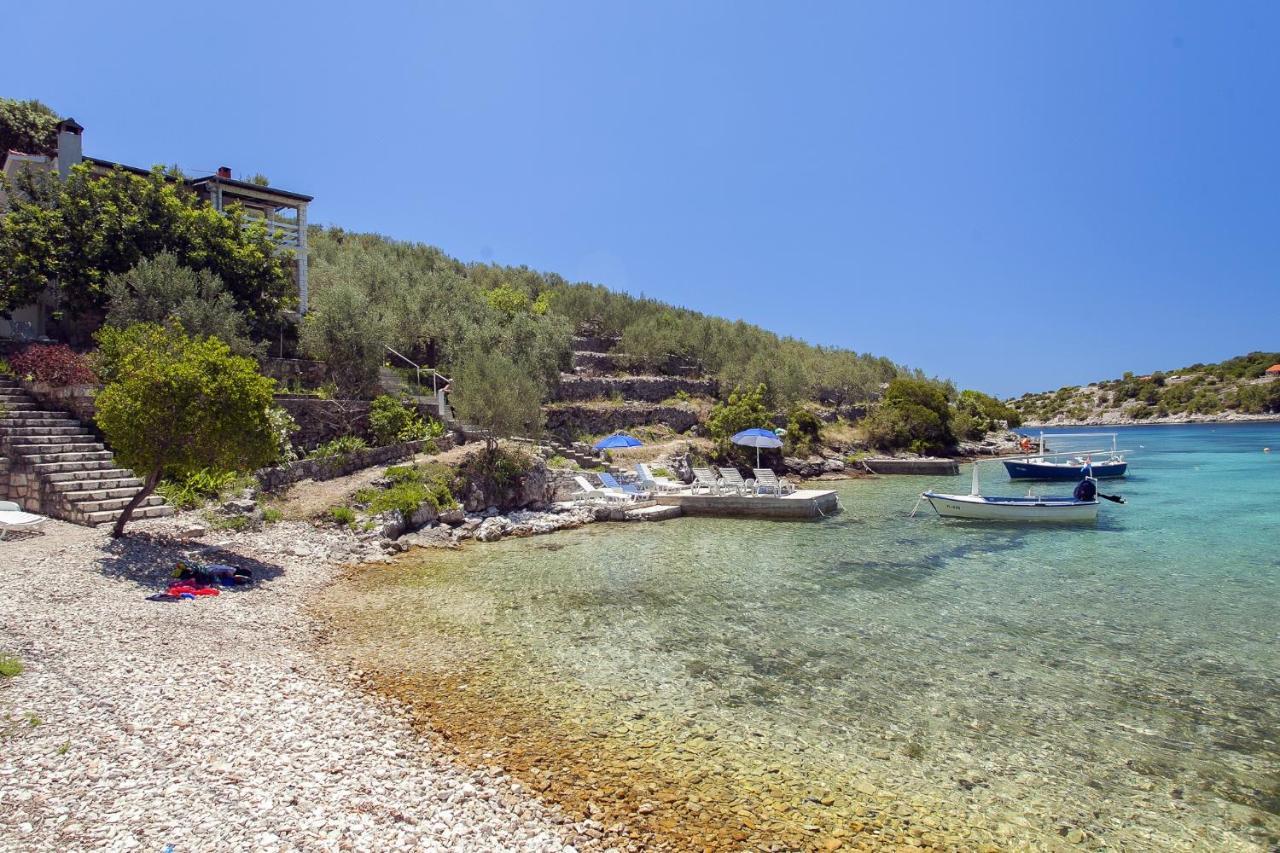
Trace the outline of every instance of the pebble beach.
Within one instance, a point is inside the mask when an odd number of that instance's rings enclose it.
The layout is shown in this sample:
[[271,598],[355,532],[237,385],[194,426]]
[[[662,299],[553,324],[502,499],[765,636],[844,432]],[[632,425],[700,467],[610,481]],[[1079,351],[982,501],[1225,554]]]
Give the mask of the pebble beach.
[[[227,541],[185,542],[167,536],[175,526],[158,521],[115,543],[104,532],[50,521],[42,534],[0,543],[0,652],[19,658],[22,674],[0,680],[0,851],[100,849],[189,850],[563,850],[589,837],[498,771],[464,767],[447,758],[394,701],[361,691],[351,673],[335,671],[311,652],[316,627],[304,609],[306,596],[330,582],[353,547],[347,535],[301,523],[283,523]],[[177,560],[205,548],[199,558],[252,567],[256,583],[195,601],[152,602]]]

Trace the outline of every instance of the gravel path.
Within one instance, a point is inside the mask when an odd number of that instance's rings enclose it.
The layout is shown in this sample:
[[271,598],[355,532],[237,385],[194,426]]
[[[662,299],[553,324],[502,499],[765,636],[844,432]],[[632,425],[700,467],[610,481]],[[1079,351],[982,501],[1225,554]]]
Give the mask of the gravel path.
[[330,672],[308,651],[313,628],[302,608],[304,596],[327,582],[337,568],[296,553],[324,549],[324,532],[300,523],[281,522],[247,543],[236,542],[231,559],[201,558],[252,566],[259,583],[211,598],[175,603],[148,602],[187,545],[140,534],[114,543],[102,532],[49,521],[46,535],[0,543],[0,654],[18,654],[26,670],[15,678],[0,678],[0,850],[144,849],[205,850],[560,850],[579,833],[504,777],[452,764],[411,731],[399,707],[356,690],[347,674]]

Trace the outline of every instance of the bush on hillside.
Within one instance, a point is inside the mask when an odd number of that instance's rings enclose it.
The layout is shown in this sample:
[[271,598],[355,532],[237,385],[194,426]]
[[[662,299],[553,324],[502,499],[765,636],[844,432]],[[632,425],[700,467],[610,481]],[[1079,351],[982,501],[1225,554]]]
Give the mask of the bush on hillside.
[[11,370],[17,375],[32,381],[43,382],[58,387],[97,383],[97,377],[88,359],[64,344],[31,344],[9,360]]
[[737,447],[731,443],[731,437],[741,431],[752,428],[770,428],[770,412],[764,403],[766,387],[759,383],[750,391],[739,389],[732,391],[727,400],[713,407],[706,421],[707,433],[714,443],[715,458],[726,459],[739,454],[735,453]]
[[365,397],[375,388],[384,356],[383,336],[378,322],[376,309],[356,285],[343,283],[334,285],[317,293],[300,331],[300,341],[304,352],[311,358],[325,362],[328,375],[341,395],[351,397]]
[[792,455],[810,455],[822,445],[822,421],[812,412],[802,407],[796,407],[791,410],[786,429],[785,444],[787,452]]
[[412,404],[388,395],[381,395],[374,400],[371,406],[369,418],[371,431],[378,447],[396,443],[436,438],[444,434],[443,424],[433,419],[425,419]]
[[952,415],[946,386],[935,380],[900,378],[891,381],[880,405],[862,423],[868,442],[882,450],[891,451],[905,448],[918,453],[943,451],[955,444],[951,426]]
[[248,338],[244,316],[237,310],[234,299],[218,275],[207,269],[198,271],[182,265],[172,253],[165,252],[150,258],[145,258],[127,272],[110,275],[105,282],[109,303],[106,324],[122,328],[142,323],[165,324],[176,320],[192,338],[216,337],[225,342],[233,352],[243,355],[260,355],[266,345],[254,345]]

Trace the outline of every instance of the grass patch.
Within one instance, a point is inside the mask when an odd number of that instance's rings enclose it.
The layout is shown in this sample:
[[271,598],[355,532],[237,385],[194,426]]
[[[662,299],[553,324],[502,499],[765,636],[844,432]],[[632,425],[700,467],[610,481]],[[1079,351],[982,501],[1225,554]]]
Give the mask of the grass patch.
[[339,437],[318,446],[308,454],[308,458],[317,459],[333,459],[344,458],[360,450],[365,449],[367,445],[363,438],[348,435]]
[[251,525],[251,520],[248,516],[242,515],[234,515],[228,516],[213,514],[209,514],[206,518],[211,528],[215,530],[219,530],[242,531],[248,529]]
[[351,508],[343,506],[335,506],[328,509],[327,514],[330,520],[340,525],[353,525],[356,520],[356,514]]
[[64,741],[55,751],[56,754],[60,756],[66,755],[69,751],[71,746],[70,741]]
[[556,454],[547,459],[547,467],[552,468],[576,470],[580,468],[577,462],[568,459],[560,455]]
[[279,509],[275,507],[265,507],[263,510],[263,520],[264,524],[274,524],[280,522],[283,517],[283,512]]
[[244,488],[245,478],[232,472],[220,471],[209,468],[204,468],[183,477],[166,478],[157,485],[156,490],[168,503],[177,508],[187,510],[202,506],[210,501],[220,499],[229,492],[237,488]]
[[0,655],[0,677],[11,678],[18,676],[23,672],[24,668],[22,663],[16,656],[8,655]]

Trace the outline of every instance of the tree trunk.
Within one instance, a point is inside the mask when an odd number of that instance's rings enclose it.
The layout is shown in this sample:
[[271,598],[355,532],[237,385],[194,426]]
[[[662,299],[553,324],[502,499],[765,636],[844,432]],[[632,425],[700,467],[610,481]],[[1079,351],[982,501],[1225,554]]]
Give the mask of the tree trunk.
[[136,507],[152,494],[158,484],[161,474],[159,469],[148,474],[144,481],[143,487],[131,498],[129,503],[125,506],[116,521],[111,534],[112,538],[118,538],[122,536],[126,525]]

